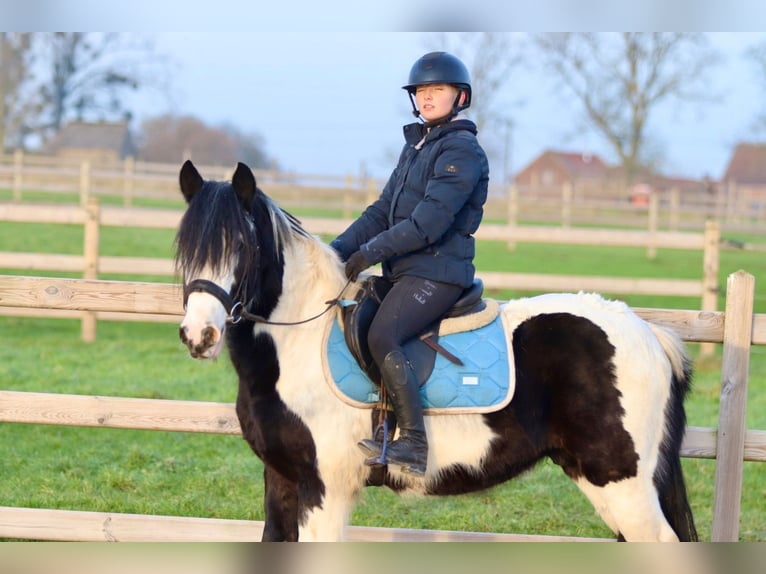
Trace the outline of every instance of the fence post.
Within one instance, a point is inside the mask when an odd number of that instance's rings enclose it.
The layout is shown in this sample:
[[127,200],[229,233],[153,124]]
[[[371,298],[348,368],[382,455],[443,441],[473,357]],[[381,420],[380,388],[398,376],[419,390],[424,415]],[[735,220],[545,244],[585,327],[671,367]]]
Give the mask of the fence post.
[[91,182],[91,175],[90,162],[87,160],[83,160],[80,167],[80,203],[83,208],[87,206],[90,194]]
[[508,234],[507,249],[512,252],[516,247],[516,243],[514,239],[514,231],[518,223],[519,201],[519,191],[517,186],[513,184],[508,185],[507,202],[507,220]]
[[741,269],[730,275],[727,282],[720,399],[719,424],[717,440],[714,502],[713,509],[712,541],[738,541],[743,469],[747,389],[753,321],[754,289],[755,278]]
[[[92,197],[88,199],[86,207],[86,213],[84,231],[84,259],[85,265],[83,273],[83,279],[97,279],[98,275],[99,240],[100,210],[98,198]],[[83,313],[81,324],[81,337],[83,341],[89,343],[95,341],[96,333],[96,313],[91,311],[87,311]]]
[[369,178],[366,181],[366,205],[371,205],[375,200],[377,191],[375,179]]
[[573,197],[573,186],[571,182],[567,181],[562,184],[562,228],[571,228],[571,212]]
[[648,221],[649,243],[647,247],[647,258],[651,260],[656,257],[657,249],[655,241],[655,237],[658,227],[658,223],[659,201],[658,194],[653,188],[649,194],[648,213]]
[[13,181],[13,197],[15,202],[20,202],[22,199],[23,175],[23,150],[19,149],[15,149],[13,156],[14,160]]
[[349,173],[345,178],[345,182],[343,200],[343,219],[349,219],[352,217],[353,189],[354,179],[353,175]]
[[669,192],[670,212],[670,229],[673,231],[677,231],[679,227],[680,215],[680,193],[678,187],[672,187]]
[[123,186],[123,203],[125,207],[131,207],[134,187],[135,161],[132,156],[127,156],[124,161]]
[[[709,219],[705,223],[705,230],[702,260],[702,311],[718,311],[718,275],[721,258],[721,230],[717,222]],[[711,357],[715,351],[715,343],[700,343],[700,356]]]

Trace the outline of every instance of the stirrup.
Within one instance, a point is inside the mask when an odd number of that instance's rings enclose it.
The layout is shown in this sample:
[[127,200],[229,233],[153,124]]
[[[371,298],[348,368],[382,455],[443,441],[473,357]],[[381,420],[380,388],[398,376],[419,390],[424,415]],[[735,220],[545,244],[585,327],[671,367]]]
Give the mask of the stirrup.
[[[373,454],[374,456],[365,459],[364,463],[368,466],[385,466],[388,464],[386,458],[388,446],[388,420],[384,417],[383,422],[377,426],[373,435],[373,439],[377,444],[377,442],[381,443],[381,448],[380,453],[376,455],[363,441],[357,443],[360,448],[366,452],[366,454]],[[377,437],[382,431],[382,439],[378,441]]]

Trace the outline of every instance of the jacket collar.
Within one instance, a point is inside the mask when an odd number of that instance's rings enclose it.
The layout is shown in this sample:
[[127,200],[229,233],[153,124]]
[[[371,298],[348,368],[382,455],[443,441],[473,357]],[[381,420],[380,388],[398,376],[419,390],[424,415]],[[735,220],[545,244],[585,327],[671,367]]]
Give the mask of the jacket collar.
[[426,143],[437,139],[449,132],[456,130],[466,130],[476,134],[478,129],[473,122],[461,114],[456,117],[452,120],[444,124],[429,129],[419,122],[408,124],[403,127],[404,137],[407,144],[413,147],[417,147],[420,142]]

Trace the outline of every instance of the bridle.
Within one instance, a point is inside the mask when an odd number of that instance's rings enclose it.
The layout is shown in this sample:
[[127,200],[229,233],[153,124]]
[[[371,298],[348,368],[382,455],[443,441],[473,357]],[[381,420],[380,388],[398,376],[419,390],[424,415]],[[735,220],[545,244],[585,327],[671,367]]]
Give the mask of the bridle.
[[[234,296],[219,285],[207,279],[195,279],[183,284],[183,307],[186,311],[188,299],[191,293],[197,292],[206,293],[216,298],[223,306],[227,314],[226,323],[234,325],[240,323],[242,319],[259,324],[289,326],[304,324],[315,320],[326,314],[336,305],[343,305],[342,295],[351,282],[351,279],[346,282],[337,297],[325,302],[326,308],[312,317],[298,321],[286,322],[270,321],[264,317],[247,311],[252,307],[255,297],[245,302],[248,290],[248,270],[245,269],[241,280]],[[249,225],[254,226],[252,218],[246,214]]]
[[[341,296],[351,282],[349,278],[336,298],[326,301],[326,308],[312,317],[298,321],[290,322],[282,322],[270,321],[263,317],[252,313],[247,310],[252,302],[252,298],[246,305],[239,296],[235,297],[214,282],[206,279],[196,279],[184,284],[183,301],[183,306],[186,310],[189,295],[194,292],[206,293],[215,297],[223,306],[227,313],[226,323],[237,324],[243,319],[257,323],[270,325],[289,326],[304,324],[320,318],[336,305],[340,305],[342,301]],[[242,285],[247,281],[243,280]]]

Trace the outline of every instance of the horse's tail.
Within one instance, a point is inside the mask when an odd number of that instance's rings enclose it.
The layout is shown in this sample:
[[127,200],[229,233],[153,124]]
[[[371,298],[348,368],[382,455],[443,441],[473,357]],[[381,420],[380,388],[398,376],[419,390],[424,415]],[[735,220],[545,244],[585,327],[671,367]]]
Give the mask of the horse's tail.
[[661,345],[671,365],[672,373],[669,398],[665,410],[665,428],[664,435],[659,451],[659,458],[654,477],[654,483],[659,495],[661,507],[666,518],[681,541],[697,541],[698,537],[688,499],[681,465],[680,454],[681,445],[686,427],[686,415],[684,407],[684,400],[691,387],[692,373],[691,360],[686,353],[683,343],[676,333],[668,329],[650,323],[651,328]]

